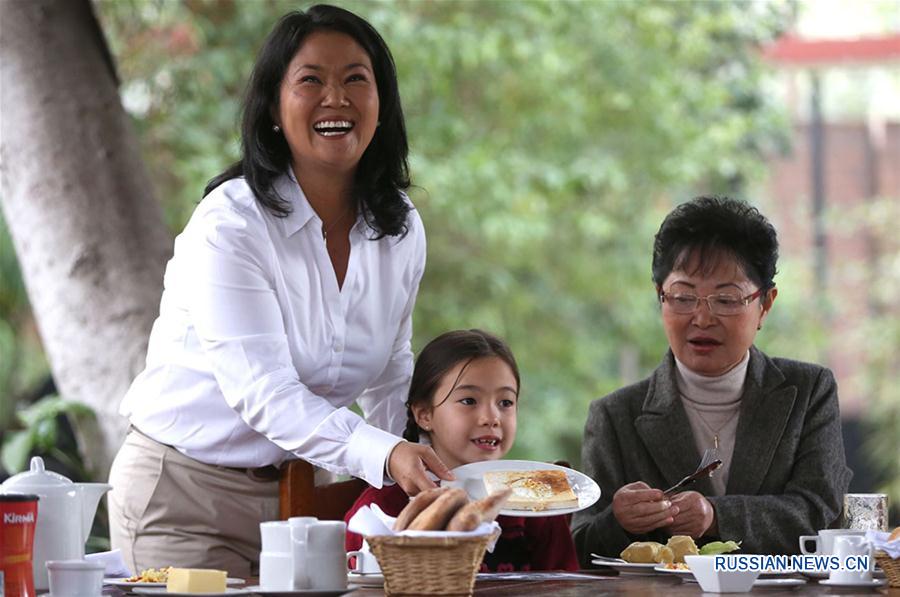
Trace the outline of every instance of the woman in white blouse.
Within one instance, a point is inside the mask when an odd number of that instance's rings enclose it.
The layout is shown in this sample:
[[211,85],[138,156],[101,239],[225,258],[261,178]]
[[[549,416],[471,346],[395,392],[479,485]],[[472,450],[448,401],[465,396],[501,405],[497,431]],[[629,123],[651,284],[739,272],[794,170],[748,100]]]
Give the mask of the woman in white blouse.
[[[111,540],[134,570],[171,565],[225,569],[233,576],[249,576],[260,552],[258,522],[277,517],[277,466],[287,459],[302,458],[330,472],[356,476],[377,487],[392,479],[410,494],[434,485],[426,471],[445,479],[453,477],[429,447],[401,441],[406,418],[405,397],[412,370],[411,316],[425,264],[425,237],[422,222],[403,191],[409,187],[406,134],[392,56],[381,37],[366,21],[343,9],[321,5],[283,16],[260,51],[248,87],[242,122],[242,159],[212,181],[184,231],[176,238],[174,256],[167,266],[159,317],[152,328],[145,370],[135,379],[120,408],[133,426],[112,467],[110,503]],[[347,409],[354,401],[362,408],[365,420]]]

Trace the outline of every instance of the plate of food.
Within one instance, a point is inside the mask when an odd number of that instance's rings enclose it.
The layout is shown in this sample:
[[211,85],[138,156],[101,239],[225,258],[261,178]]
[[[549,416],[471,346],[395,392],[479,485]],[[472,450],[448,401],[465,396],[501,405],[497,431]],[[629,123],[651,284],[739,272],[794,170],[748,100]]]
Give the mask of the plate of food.
[[442,481],[441,486],[462,487],[472,500],[478,500],[507,487],[512,490],[512,495],[500,511],[501,516],[534,517],[553,516],[573,513],[589,507],[600,498],[600,488],[590,477],[572,469],[542,462],[521,460],[496,460],[471,463],[453,469],[456,481]]
[[657,563],[633,563],[623,560],[615,558],[592,559],[591,561],[593,564],[610,568],[622,574],[652,575],[657,574],[656,568],[660,565]]
[[[169,572],[172,566],[161,568],[152,568],[143,570],[138,574],[131,577],[123,578],[104,578],[103,583],[106,585],[114,586],[125,591],[132,591],[136,588],[166,588]],[[238,578],[226,578],[226,585],[231,586],[236,586],[245,584],[246,580]]]
[[656,565],[653,569],[654,571],[679,576],[687,580],[693,580],[693,573],[686,563],[673,563],[668,563]]

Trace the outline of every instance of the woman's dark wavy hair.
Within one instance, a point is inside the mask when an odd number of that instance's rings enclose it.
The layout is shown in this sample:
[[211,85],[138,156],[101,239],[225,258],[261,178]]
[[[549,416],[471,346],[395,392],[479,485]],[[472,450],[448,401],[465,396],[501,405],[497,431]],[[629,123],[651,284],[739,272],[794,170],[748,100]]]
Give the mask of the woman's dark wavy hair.
[[273,131],[272,109],[277,108],[281,82],[289,64],[307,36],[316,31],[333,31],[349,35],[366,51],[372,62],[379,98],[379,124],[371,142],[360,159],[354,181],[353,198],[371,228],[376,231],[378,237],[403,235],[407,230],[407,216],[410,208],[400,192],[409,189],[408,144],[394,61],[385,41],[367,21],[346,10],[321,3],[303,12],[291,12],[281,18],[269,35],[259,53],[246,89],[242,113],[241,134],[242,159],[208,182],[203,196],[227,180],[243,176],[261,204],[277,217],[284,217],[290,213],[290,204],[274,189],[274,181],[290,167],[291,153],[283,134]]
[[[496,336],[478,329],[448,331],[437,337],[427,344],[417,358],[412,377],[407,403],[407,423],[403,437],[412,442],[418,442],[421,429],[415,421],[412,406],[420,404],[431,405],[436,391],[444,376],[459,363],[466,362],[452,388],[455,388],[468,364],[479,358],[497,357],[503,360],[510,368],[515,378],[517,393],[520,387],[520,375],[516,361],[508,345]],[[449,393],[440,403],[447,399]]]
[[680,205],[666,217],[655,237],[652,265],[652,276],[657,288],[661,288],[664,281],[673,270],[683,268],[693,256],[697,258],[697,270],[703,272],[711,271],[723,255],[734,258],[748,277],[760,288],[767,290],[775,286],[774,277],[777,273],[778,243],[776,230],[768,220],[755,208],[744,202],[725,197],[710,197],[702,196]]

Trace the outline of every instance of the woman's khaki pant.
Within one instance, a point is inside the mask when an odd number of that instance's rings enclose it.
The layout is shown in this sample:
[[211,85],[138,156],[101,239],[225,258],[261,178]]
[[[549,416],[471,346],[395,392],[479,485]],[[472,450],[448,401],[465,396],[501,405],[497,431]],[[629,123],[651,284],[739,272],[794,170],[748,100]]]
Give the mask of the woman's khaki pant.
[[203,464],[132,429],[115,459],[110,474],[109,512],[112,549],[120,549],[127,565],[137,573],[143,569],[169,566],[226,570],[231,577],[246,578],[257,574],[260,548],[259,522],[278,519],[278,481],[254,481],[241,471]]

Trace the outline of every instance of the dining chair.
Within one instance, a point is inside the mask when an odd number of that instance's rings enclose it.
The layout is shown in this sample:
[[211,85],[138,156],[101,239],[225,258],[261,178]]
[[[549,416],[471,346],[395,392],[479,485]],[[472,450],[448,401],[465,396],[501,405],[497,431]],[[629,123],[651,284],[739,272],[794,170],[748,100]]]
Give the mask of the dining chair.
[[314,482],[314,468],[307,460],[290,460],[282,466],[279,481],[279,502],[280,518],[284,520],[296,516],[314,516],[322,520],[343,520],[344,516],[367,485],[364,481],[355,478],[345,481],[316,486]]

